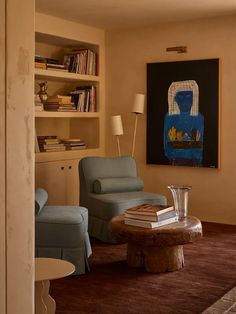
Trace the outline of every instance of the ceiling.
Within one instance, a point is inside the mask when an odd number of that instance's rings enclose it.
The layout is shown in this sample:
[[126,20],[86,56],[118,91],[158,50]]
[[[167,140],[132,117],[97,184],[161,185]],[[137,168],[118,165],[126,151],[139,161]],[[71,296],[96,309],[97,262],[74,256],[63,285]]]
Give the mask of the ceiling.
[[135,28],[149,26],[162,23],[166,23],[194,19],[236,14],[236,0],[58,0],[54,1],[46,0],[36,0],[36,11],[42,13],[51,15],[88,25],[104,29],[114,29]]

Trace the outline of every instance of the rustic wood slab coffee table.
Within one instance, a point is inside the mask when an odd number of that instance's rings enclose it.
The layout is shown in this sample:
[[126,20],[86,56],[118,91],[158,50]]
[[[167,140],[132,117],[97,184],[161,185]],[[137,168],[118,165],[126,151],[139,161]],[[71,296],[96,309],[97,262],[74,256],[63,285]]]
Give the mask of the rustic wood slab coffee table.
[[146,271],[151,272],[162,272],[180,270],[184,265],[183,245],[189,243],[196,241],[202,237],[202,226],[200,221],[197,217],[190,216],[181,221],[153,229],[139,227],[128,225],[124,223],[124,216],[120,215],[112,218],[109,224],[111,231],[116,239],[120,243],[128,243],[127,254],[127,262],[130,267],[145,267]]

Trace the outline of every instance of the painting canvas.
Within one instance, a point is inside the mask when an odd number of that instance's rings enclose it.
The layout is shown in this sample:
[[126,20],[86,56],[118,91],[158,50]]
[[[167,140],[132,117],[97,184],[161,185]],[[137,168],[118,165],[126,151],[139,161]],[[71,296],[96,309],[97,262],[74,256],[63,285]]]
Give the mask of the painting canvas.
[[218,154],[219,148],[219,59],[208,59],[206,60],[180,61],[173,62],[151,63],[147,63],[147,163],[178,166],[204,167],[219,168],[219,162]]

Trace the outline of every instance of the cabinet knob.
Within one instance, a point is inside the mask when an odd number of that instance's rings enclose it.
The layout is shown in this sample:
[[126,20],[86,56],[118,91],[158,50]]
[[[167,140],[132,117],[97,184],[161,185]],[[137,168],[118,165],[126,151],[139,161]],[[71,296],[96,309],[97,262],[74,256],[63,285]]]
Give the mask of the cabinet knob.
[[64,170],[64,167],[62,165],[61,170]]
[[67,167],[70,169],[72,169],[72,166]]

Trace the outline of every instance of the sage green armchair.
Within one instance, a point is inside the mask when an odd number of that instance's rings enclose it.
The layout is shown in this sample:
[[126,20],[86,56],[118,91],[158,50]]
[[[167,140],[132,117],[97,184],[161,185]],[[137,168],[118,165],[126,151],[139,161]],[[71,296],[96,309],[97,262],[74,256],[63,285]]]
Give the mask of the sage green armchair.
[[144,185],[142,179],[137,176],[136,162],[132,157],[128,156],[116,157],[111,158],[101,157],[86,157],[81,159],[79,163],[80,191],[80,206],[87,207],[89,216],[88,227],[89,235],[105,242],[115,243],[115,241],[108,227],[108,224],[111,218],[124,212],[128,208],[145,203],[154,204],[166,204],[166,197],[162,195],[145,192],[143,191]]
[[89,268],[88,259],[92,252],[89,236],[87,231],[88,225],[88,212],[86,208],[78,206],[47,206],[48,192],[41,188],[37,188],[35,192],[35,253],[36,257],[47,257],[67,260],[75,265],[75,270],[74,275],[84,274]]

